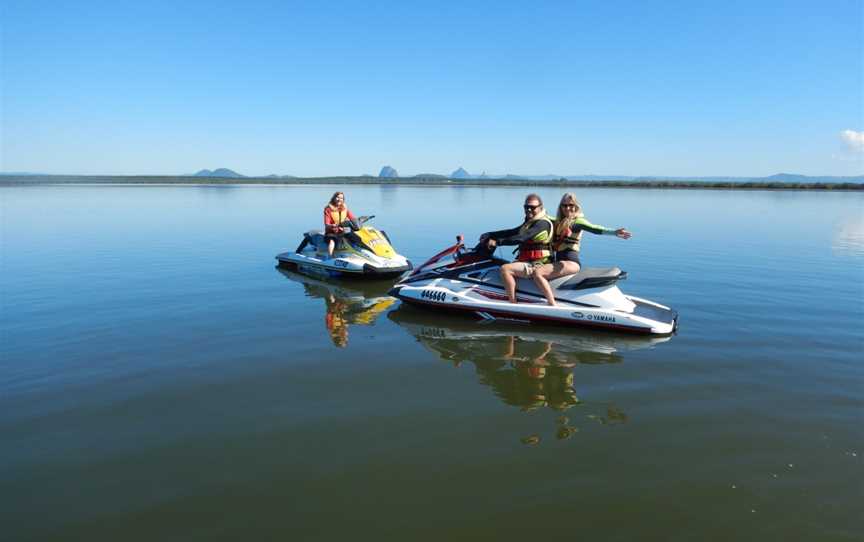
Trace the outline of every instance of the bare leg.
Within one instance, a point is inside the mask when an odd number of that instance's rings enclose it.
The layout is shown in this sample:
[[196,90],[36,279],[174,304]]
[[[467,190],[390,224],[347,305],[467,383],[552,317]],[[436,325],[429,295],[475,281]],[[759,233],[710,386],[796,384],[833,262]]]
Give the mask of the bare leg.
[[500,271],[501,278],[504,283],[505,291],[509,301],[512,303],[516,303],[516,294],[515,296],[516,282],[512,266],[514,264],[506,264],[501,266]]
[[333,239],[329,239],[328,242],[328,256],[332,258],[335,246],[335,243]]
[[554,295],[548,281],[559,277],[577,273],[581,267],[578,263],[570,261],[562,261],[544,265],[535,271],[534,276],[534,281],[546,298],[549,306],[556,306]]
[[556,306],[555,298],[548,281],[547,276],[552,274],[555,264],[546,264],[536,269],[533,278],[534,282],[546,298],[547,302],[550,306]]

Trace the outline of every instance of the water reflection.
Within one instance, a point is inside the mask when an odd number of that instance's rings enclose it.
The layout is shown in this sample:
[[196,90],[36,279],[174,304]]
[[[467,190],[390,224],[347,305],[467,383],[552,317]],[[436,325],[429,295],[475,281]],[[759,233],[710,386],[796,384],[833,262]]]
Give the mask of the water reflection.
[[334,345],[341,348],[347,346],[349,337],[349,325],[372,325],[379,315],[386,311],[396,300],[386,294],[393,282],[353,282],[344,280],[337,284],[314,278],[281,268],[275,268],[291,281],[302,283],[307,297],[323,299],[326,306],[325,325]]
[[832,240],[832,249],[835,255],[844,256],[860,256],[864,255],[864,217],[859,216],[845,221],[836,226]]
[[[558,412],[554,434],[558,440],[567,439],[579,431],[565,412],[577,405],[586,409],[578,415],[580,420],[609,425],[626,423],[629,416],[614,404],[600,401],[583,402],[577,395],[574,383],[574,369],[581,364],[615,364],[623,361],[623,352],[649,347],[670,340],[670,337],[641,337],[552,327],[544,328],[498,322],[483,324],[458,316],[436,315],[402,304],[398,309],[390,312],[387,317],[410,333],[425,347],[443,360],[458,367],[466,363],[473,364],[480,384],[490,387],[493,394],[506,404],[527,412],[550,409]],[[538,433],[520,437],[522,444],[537,445],[543,440]]]

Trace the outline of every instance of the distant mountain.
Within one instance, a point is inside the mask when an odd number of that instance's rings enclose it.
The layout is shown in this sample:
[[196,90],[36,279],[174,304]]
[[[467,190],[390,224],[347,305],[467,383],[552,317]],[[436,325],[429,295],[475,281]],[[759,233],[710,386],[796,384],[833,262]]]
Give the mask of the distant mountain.
[[767,183],[864,183],[864,176],[809,176],[797,174],[781,173],[765,177],[741,177],[719,176],[688,177],[678,176],[644,176],[600,175],[593,174],[583,175],[559,175],[555,174],[539,175],[518,175],[510,174],[472,175],[460,168],[449,177],[455,179],[506,179],[510,180],[563,181],[594,181],[673,182],[679,181],[688,182]]
[[207,177],[230,178],[241,178],[245,176],[230,169],[224,168],[219,168],[212,171],[208,169],[203,169],[194,174],[193,176],[198,177]]
[[383,167],[382,168],[378,176],[380,178],[395,178],[400,177],[398,173],[395,169],[388,165]]
[[450,178],[455,179],[462,179],[473,178],[466,170],[460,167],[451,173]]
[[436,179],[447,179],[448,177],[444,175],[428,173],[419,173],[421,174],[414,175],[413,178]]
[[774,175],[764,178],[764,180],[774,182],[807,182],[810,178],[806,176],[797,174],[778,173]]

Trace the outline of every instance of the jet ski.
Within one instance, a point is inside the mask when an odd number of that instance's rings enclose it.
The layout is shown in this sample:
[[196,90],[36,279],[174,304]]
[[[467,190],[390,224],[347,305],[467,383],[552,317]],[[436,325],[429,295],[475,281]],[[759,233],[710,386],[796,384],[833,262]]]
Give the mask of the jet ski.
[[295,251],[282,253],[276,256],[279,266],[316,277],[343,277],[382,279],[398,277],[412,269],[412,265],[404,256],[400,255],[394,250],[386,233],[366,224],[375,216],[362,216],[355,220],[347,220],[339,225],[352,231],[339,237],[332,258],[328,256],[327,240],[323,232],[315,230],[305,233],[302,241]]
[[550,280],[551,285],[558,306],[550,306],[531,279],[517,279],[517,303],[509,303],[499,271],[500,266],[508,262],[491,253],[478,250],[466,251],[460,235],[456,244],[435,255],[392,288],[390,294],[406,303],[442,310],[468,312],[488,321],[501,320],[544,323],[596,328],[655,335],[668,335],[677,331],[678,313],[674,310],[659,303],[623,294],[616,284],[626,278],[626,273],[617,267],[607,268],[583,268],[579,273]]

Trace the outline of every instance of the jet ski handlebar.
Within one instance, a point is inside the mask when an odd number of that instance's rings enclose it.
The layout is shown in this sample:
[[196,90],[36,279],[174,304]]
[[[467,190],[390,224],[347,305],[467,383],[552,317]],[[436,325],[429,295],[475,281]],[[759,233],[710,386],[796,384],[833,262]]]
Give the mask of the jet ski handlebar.
[[416,275],[421,272],[427,267],[450,255],[460,253],[464,247],[464,239],[463,235],[459,234],[456,239],[456,244],[445,249],[432,257],[413,271],[410,276]]
[[365,215],[359,217],[355,220],[347,219],[340,224],[341,227],[346,227],[351,228],[352,231],[356,231],[360,229],[365,223],[375,218],[375,215]]

